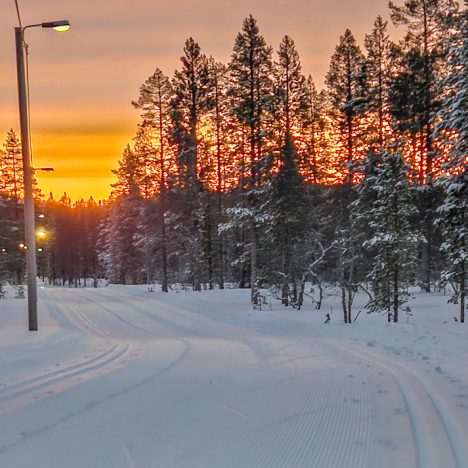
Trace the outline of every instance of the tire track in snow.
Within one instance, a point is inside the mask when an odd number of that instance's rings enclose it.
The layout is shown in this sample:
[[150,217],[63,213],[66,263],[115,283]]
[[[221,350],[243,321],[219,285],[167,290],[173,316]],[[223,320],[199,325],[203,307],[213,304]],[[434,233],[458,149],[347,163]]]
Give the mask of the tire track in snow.
[[68,366],[60,369],[44,373],[7,386],[0,388],[0,413],[8,412],[26,404],[37,397],[44,396],[43,390],[48,389],[49,393],[54,392],[61,391],[67,387],[71,380],[77,377],[84,379],[99,370],[104,371],[104,368],[114,363],[125,356],[130,351],[130,344],[124,345],[115,344],[104,352],[94,357]]
[[[334,343],[331,345],[347,353],[351,353],[358,358],[371,364],[390,374],[400,389],[410,417],[414,437],[417,462],[419,468],[447,468],[452,467],[463,468],[467,466],[468,456],[466,448],[467,444],[461,435],[463,431],[458,425],[455,415],[451,413],[442,397],[424,377],[420,376],[416,370],[381,354],[350,344],[344,345]],[[433,421],[439,422],[438,426],[434,426]]]

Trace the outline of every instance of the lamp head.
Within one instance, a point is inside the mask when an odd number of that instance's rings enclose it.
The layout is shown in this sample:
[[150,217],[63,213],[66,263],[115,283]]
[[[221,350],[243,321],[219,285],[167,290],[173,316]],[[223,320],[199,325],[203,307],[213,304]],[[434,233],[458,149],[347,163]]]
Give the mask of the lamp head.
[[44,28],[52,28],[57,31],[59,32],[63,32],[69,30],[71,26],[68,20],[58,20],[60,21],[45,22],[40,25]]

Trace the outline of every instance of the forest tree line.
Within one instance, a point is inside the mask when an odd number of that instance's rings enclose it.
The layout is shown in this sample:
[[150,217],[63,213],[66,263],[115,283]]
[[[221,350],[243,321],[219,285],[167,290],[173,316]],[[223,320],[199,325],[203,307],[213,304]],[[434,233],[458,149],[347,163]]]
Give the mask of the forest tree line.
[[[461,8],[452,0],[405,0],[404,5],[389,4],[391,22],[406,29],[405,38],[396,44],[389,37],[388,22],[379,16],[361,48],[350,30],[345,31],[333,53],[323,91],[317,89],[311,76],[305,76],[293,39],[285,35],[276,51],[265,41],[253,16],[246,18],[235,40],[229,64],[221,63],[203,53],[198,43],[191,37],[185,43],[179,69],[170,78],[158,69],[142,84],[133,105],[141,114],[134,140],[125,148],[116,170],[110,198],[104,202],[44,199],[38,192],[38,225],[48,233],[39,243],[38,262],[39,274],[54,284],[77,286],[103,278],[118,284],[160,283],[162,292],[179,283],[197,290],[234,286],[251,288],[251,303],[257,306],[264,288],[271,288],[285,306],[301,307],[312,283],[315,292],[313,298],[319,307],[324,284],[334,284],[341,292],[344,322],[353,323],[353,298],[360,289],[369,296],[368,310],[388,313],[388,320],[396,321],[407,301],[409,286],[418,285],[426,291],[450,285],[454,301],[460,304],[460,321],[464,321],[467,281],[467,213],[468,29],[467,0]],[[0,157],[0,209],[3,222],[0,228],[1,280],[20,284],[24,273],[21,239],[21,151],[17,135],[11,129]]]

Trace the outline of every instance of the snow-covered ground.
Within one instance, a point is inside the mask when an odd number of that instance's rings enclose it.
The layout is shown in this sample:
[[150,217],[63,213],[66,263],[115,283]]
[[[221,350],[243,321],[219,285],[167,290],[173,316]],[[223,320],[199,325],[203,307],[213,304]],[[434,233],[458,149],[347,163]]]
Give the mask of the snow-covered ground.
[[[416,294],[409,323],[387,324],[383,316],[361,313],[354,325],[342,324],[338,297],[327,297],[321,312],[310,305],[299,311],[273,304],[272,310],[251,310],[248,291],[233,290],[161,294],[148,292],[145,287],[111,287],[95,289],[40,289],[40,332],[26,333],[26,300],[7,299],[0,301],[0,467],[31,467],[266,468],[362,468],[447,468],[468,466],[468,334],[466,326],[453,322],[458,307],[446,304],[447,297],[435,294]],[[331,324],[323,324],[325,314],[333,307]],[[356,309],[363,305],[364,297],[357,299]]]

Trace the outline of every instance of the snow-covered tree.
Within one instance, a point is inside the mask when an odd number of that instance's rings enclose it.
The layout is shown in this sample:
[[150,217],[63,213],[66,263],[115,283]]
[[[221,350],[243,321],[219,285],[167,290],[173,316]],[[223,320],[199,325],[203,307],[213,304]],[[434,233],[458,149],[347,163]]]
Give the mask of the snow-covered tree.
[[[368,275],[368,279],[372,286],[374,295],[367,306],[371,311],[387,311],[389,320],[398,321],[399,312],[408,299],[408,287],[414,282],[418,257],[418,245],[420,238],[413,220],[417,212],[414,202],[415,191],[408,176],[408,168],[405,164],[402,156],[395,144],[386,150],[382,150],[380,154],[369,159],[368,164],[372,165],[366,175],[365,181],[357,186],[358,197],[354,204],[354,211],[360,216],[366,216],[371,237],[364,241],[363,247],[368,250],[373,260],[372,268]],[[368,184],[375,192],[375,200],[369,200]],[[363,210],[364,203],[369,203],[368,210]]]
[[264,243],[268,245],[268,252],[271,259],[269,277],[272,282],[280,285],[282,303],[287,306],[290,302],[291,290],[293,295],[293,302],[297,301],[297,282],[300,278],[304,269],[301,254],[305,247],[305,243],[308,233],[310,213],[308,207],[308,198],[304,184],[298,170],[296,149],[291,135],[287,134],[285,142],[281,149],[280,156],[280,165],[278,173],[272,175],[268,190],[266,192],[267,199],[263,207],[264,212],[268,215],[268,225],[264,237]]
[[[446,94],[438,132],[448,136],[451,147],[449,155],[449,160],[445,165],[446,175],[438,180],[438,185],[443,189],[444,197],[443,203],[437,210],[437,216],[436,223],[442,228],[443,243],[441,248],[446,257],[445,268],[442,274],[443,282],[452,284],[454,292],[450,302],[460,303],[460,322],[464,323],[465,315],[468,275],[468,97],[468,11],[466,8],[459,15],[446,18],[454,30],[449,39],[449,54],[450,73],[444,82]],[[468,7],[468,1],[465,0],[465,8]]]
[[257,303],[258,275],[258,228],[262,221],[262,214],[258,210],[260,205],[259,192],[265,177],[266,158],[269,153],[267,146],[267,136],[270,130],[269,125],[269,118],[272,108],[273,89],[272,76],[272,50],[261,36],[256,20],[250,16],[244,20],[242,31],[236,37],[229,68],[231,81],[229,92],[233,102],[232,112],[237,121],[240,128],[245,132],[248,160],[245,165],[245,185],[241,187],[243,199],[238,207],[230,212],[235,218],[235,224],[243,224],[243,228],[249,235],[250,278],[251,296],[252,303]]
[[[167,179],[170,173],[175,171],[175,165],[173,159],[174,152],[170,140],[172,128],[171,117],[173,90],[170,80],[161,70],[157,70],[149,77],[141,87],[138,100],[132,104],[141,111],[142,126],[145,130],[147,144],[142,149],[151,155],[148,159],[154,163],[148,175],[155,184],[155,190],[153,195],[158,194],[158,204],[150,203],[149,206],[155,208],[158,216],[156,221],[152,215],[152,210],[147,206],[147,213],[158,227],[157,232],[153,234],[158,237],[161,271],[162,292],[168,292],[167,249],[168,240],[166,227],[167,199]],[[144,231],[148,234],[148,225]],[[139,150],[136,144],[135,151]],[[147,245],[147,249],[151,248]]]
[[455,14],[459,5],[453,0],[405,0],[401,6],[390,2],[391,18],[396,26],[404,26],[408,29],[404,39],[400,44],[399,52],[395,57],[397,71],[391,91],[392,114],[398,125],[398,129],[410,143],[409,158],[417,172],[421,187],[418,193],[419,209],[419,217],[423,230],[425,241],[420,247],[421,251],[420,281],[427,292],[431,292],[431,287],[436,275],[436,266],[439,250],[436,233],[433,229],[437,196],[433,181],[441,170],[446,151],[438,151],[435,136],[436,117],[441,107],[441,94],[440,77],[447,73],[446,53],[444,37],[449,33],[444,18],[449,14]]
[[208,58],[202,53],[199,44],[190,37],[185,43],[184,54],[181,58],[182,68],[176,71],[172,83],[175,95],[173,102],[172,118],[173,126],[172,138],[177,147],[177,157],[179,168],[179,189],[183,189],[185,196],[185,227],[187,231],[185,238],[192,244],[187,253],[194,290],[201,290],[202,263],[201,259],[202,251],[202,237],[201,226],[204,213],[200,199],[201,193],[204,189],[201,176],[202,162],[200,158],[202,140],[200,128],[204,117],[208,112],[211,101],[209,97],[210,85]]

